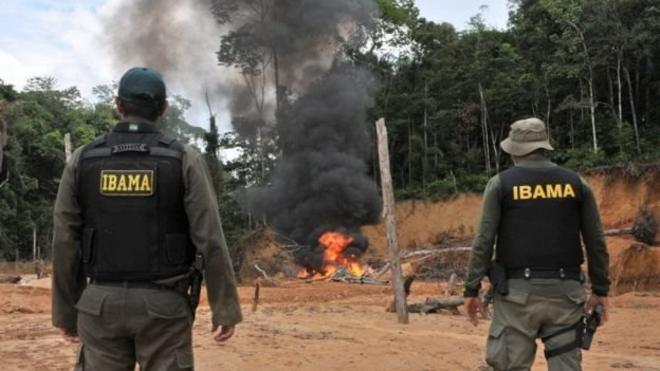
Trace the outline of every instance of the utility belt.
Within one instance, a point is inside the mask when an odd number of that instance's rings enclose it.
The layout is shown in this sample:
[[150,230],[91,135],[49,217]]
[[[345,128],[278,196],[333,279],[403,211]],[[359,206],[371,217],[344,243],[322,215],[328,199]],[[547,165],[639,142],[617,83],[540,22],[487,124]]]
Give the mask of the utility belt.
[[134,281],[112,280],[105,280],[91,279],[90,284],[99,286],[116,287],[132,289],[147,289],[168,290],[181,291],[176,288],[184,286],[178,283],[174,285],[159,284],[159,283],[151,281]]
[[584,276],[580,267],[554,268],[512,268],[508,269],[498,262],[492,261],[489,271],[489,278],[493,287],[493,290],[503,296],[509,295],[507,279],[551,279],[572,280],[584,282]]
[[204,259],[202,254],[197,252],[192,265],[187,273],[169,278],[155,281],[136,281],[91,279],[90,284],[100,286],[119,287],[137,289],[147,289],[170,290],[174,291],[184,296],[189,303],[192,310],[193,318],[195,317],[196,309],[199,304],[203,279],[204,263]]
[[506,269],[506,275],[508,279],[550,279],[573,280],[583,282],[584,278],[582,271],[579,267],[573,267],[571,268],[528,268]]

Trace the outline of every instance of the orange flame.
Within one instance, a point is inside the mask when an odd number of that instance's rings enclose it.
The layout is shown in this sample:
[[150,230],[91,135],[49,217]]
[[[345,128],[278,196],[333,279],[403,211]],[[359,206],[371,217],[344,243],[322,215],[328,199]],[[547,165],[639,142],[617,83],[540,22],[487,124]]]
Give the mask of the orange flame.
[[319,279],[330,277],[341,267],[347,269],[350,274],[357,277],[363,276],[366,272],[365,267],[354,257],[350,256],[346,256],[342,253],[353,243],[353,238],[339,232],[326,232],[319,237],[319,243],[325,247],[324,256],[324,268],[318,272],[307,269],[302,269],[297,276],[304,279],[308,278]]

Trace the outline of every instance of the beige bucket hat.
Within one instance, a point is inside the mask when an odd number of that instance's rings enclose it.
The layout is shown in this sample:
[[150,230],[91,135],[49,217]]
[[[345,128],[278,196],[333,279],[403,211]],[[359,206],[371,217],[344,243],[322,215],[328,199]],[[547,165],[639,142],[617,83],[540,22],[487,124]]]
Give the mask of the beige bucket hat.
[[503,150],[508,153],[515,156],[524,156],[538,149],[554,150],[554,148],[550,145],[545,125],[539,118],[529,118],[514,122],[511,126],[508,138],[502,141],[500,145]]

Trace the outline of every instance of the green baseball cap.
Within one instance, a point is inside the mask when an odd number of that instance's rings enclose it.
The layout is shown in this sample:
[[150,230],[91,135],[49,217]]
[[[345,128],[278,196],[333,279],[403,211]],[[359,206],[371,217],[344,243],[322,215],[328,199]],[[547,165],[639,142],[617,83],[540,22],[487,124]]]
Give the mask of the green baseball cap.
[[134,67],[125,72],[119,82],[118,95],[121,99],[129,101],[144,103],[151,103],[161,102],[166,99],[166,86],[160,73],[156,70],[144,67]]
[[549,141],[546,128],[544,122],[537,118],[530,118],[517,121],[511,125],[509,135],[500,145],[503,150],[508,153],[515,156],[524,156],[538,149],[554,150]]

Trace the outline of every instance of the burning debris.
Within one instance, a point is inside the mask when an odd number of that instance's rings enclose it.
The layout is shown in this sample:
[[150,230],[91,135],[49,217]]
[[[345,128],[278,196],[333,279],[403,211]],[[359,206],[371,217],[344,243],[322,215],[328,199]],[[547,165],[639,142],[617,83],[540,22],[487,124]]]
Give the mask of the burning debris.
[[[355,243],[361,239],[366,244],[366,239],[360,235],[356,236],[355,238],[340,232],[330,231],[322,234],[318,239],[319,247],[323,249],[322,256],[323,260],[323,264],[322,268],[318,269],[313,268],[309,263],[298,273],[298,278],[305,279],[329,279],[346,282],[358,280],[362,280],[368,275],[373,274],[373,270],[367,265],[362,264],[359,259],[362,253],[362,248],[366,249],[366,246],[361,247]],[[359,255],[355,253],[359,251]]]

